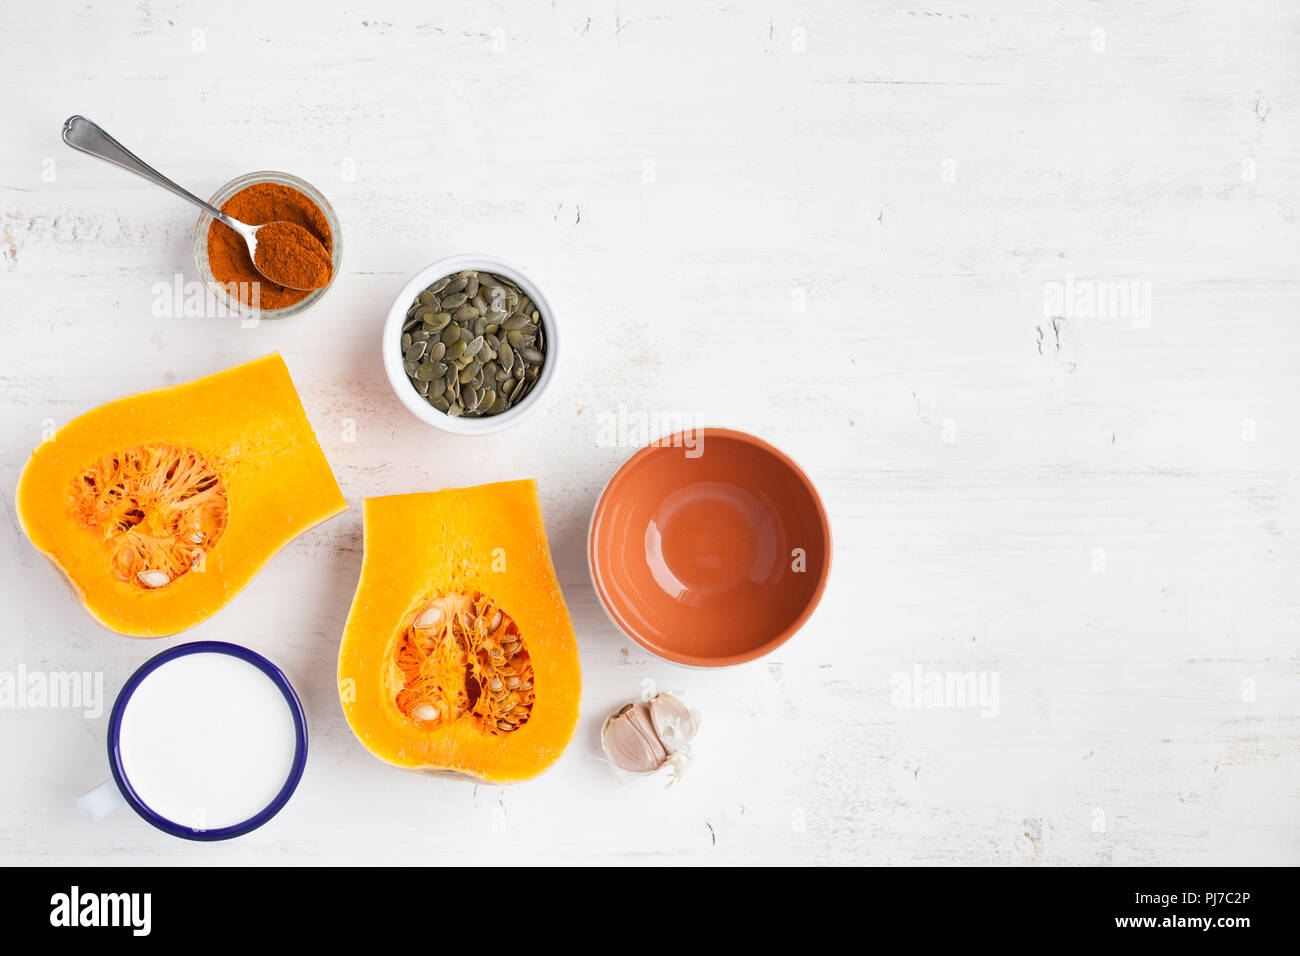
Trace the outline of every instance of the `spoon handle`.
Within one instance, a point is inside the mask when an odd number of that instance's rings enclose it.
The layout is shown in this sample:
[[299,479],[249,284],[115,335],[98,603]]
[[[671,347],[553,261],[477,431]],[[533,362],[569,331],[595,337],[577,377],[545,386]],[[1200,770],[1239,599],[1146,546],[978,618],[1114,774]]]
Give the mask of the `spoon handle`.
[[248,228],[165,177],[141,160],[95,123],[80,115],[74,115],[65,121],[62,133],[63,141],[73,148],[88,154],[140,176],[201,208],[210,215],[234,229],[242,235]]

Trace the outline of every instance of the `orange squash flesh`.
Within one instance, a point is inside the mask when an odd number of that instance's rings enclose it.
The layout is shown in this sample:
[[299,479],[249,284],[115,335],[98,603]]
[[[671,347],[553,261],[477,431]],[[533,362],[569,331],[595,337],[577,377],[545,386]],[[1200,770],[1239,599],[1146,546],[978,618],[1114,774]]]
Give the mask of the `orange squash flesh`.
[[345,510],[347,505],[311,428],[282,358],[274,354],[194,381],[138,394],[105,404],[69,422],[35,450],[20,478],[17,494],[17,516],[28,538],[65,574],[90,614],[107,628],[129,636],[154,637],[172,634],[201,622],[225,605],[282,546],[310,527]]
[[397,767],[428,772],[453,772],[496,783],[514,782],[539,774],[558,758],[574,734],[579,710],[581,675],[575,635],[552,564],[534,481],[510,481],[468,488],[366,499],[364,506],[365,550],[361,575],[338,655],[339,694],[348,722],[359,739],[375,756]]

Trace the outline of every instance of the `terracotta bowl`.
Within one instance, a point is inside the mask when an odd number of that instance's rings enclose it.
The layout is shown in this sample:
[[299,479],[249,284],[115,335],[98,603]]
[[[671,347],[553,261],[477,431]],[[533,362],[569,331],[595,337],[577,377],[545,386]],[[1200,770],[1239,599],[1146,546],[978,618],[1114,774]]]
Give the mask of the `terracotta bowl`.
[[708,428],[679,433],[638,451],[613,476],[595,507],[589,532],[588,557],[595,590],[613,622],[637,643],[659,656],[681,664],[711,667],[737,664],[763,656],[788,640],[810,616],[823,594],[831,558],[831,536],[823,504],[810,480],[792,460],[760,439],[737,431]]

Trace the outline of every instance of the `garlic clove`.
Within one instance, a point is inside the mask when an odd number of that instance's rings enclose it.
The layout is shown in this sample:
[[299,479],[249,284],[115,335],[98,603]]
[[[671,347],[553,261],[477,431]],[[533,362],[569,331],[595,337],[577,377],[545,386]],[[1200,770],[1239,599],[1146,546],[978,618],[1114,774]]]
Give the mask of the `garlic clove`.
[[668,752],[656,735],[648,710],[644,705],[634,702],[626,705],[605,720],[601,733],[601,741],[604,752],[614,766],[628,773],[641,774],[655,773],[668,759]]
[[654,732],[666,750],[671,754],[687,749],[690,741],[698,732],[700,720],[698,712],[690,710],[685,704],[671,694],[661,693],[649,701],[647,707]]

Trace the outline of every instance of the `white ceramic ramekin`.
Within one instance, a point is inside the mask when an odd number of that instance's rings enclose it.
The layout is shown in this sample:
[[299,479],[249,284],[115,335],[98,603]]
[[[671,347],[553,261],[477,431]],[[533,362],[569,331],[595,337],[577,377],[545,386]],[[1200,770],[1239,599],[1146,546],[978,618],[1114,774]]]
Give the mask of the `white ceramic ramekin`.
[[[560,335],[554,311],[541,289],[527,273],[504,260],[486,254],[462,254],[439,260],[418,271],[400,291],[391,307],[383,329],[382,356],[385,372],[399,400],[420,420],[448,432],[463,435],[481,435],[499,432],[516,424],[541,405],[555,378],[560,356]],[[418,392],[405,373],[401,345],[402,330],[410,306],[417,294],[438,279],[467,269],[493,273],[513,282],[530,298],[539,312],[545,331],[545,357],[537,383],[519,404],[500,414],[476,418],[449,416],[429,404]]]

